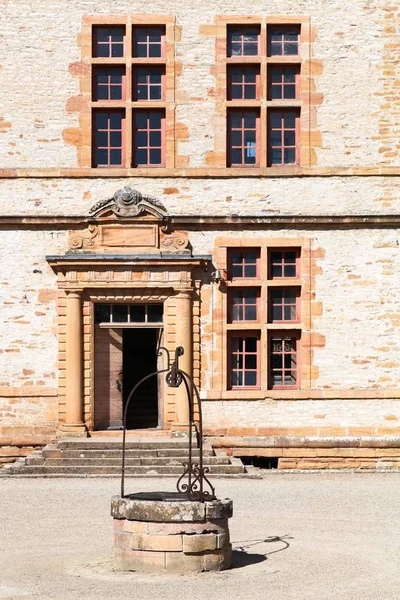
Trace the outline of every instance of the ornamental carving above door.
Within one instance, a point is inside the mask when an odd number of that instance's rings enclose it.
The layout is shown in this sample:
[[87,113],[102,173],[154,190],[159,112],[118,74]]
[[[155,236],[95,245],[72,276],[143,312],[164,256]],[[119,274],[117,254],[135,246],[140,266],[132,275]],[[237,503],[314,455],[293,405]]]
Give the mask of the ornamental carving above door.
[[118,191],[110,198],[98,201],[89,211],[88,225],[85,229],[69,231],[69,245],[70,251],[94,251],[98,253],[130,253],[134,252],[147,253],[183,252],[190,254],[188,232],[181,230],[175,230],[171,225],[168,213],[161,201],[151,196],[143,195],[138,191],[127,186]]

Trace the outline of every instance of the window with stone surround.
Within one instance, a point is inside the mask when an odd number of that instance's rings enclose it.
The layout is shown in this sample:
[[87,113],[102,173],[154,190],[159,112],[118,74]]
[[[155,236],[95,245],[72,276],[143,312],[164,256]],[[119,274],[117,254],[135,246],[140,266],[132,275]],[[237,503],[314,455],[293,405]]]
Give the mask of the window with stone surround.
[[[143,22],[143,16],[137,24],[134,18],[121,19],[112,18],[110,23],[91,23],[92,40],[90,64],[92,95],[91,108],[92,138],[92,167],[133,167],[140,168],[172,166],[166,150],[167,143],[171,146],[172,139],[167,138],[166,132],[173,136],[174,126],[166,128],[166,121],[173,125],[174,115],[174,106],[170,96],[167,92],[167,79],[173,80],[173,67],[171,59],[174,38],[172,18],[168,18],[165,23]],[[115,20],[126,21],[123,23],[114,23]]]
[[296,389],[300,386],[299,353],[301,341],[302,326],[301,303],[303,299],[303,283],[301,277],[301,247],[273,247],[267,245],[248,248],[227,247],[227,295],[226,321],[227,351],[227,389]]
[[[302,27],[300,23],[289,23],[277,24],[267,23],[244,25],[232,23],[226,25],[226,70],[227,92],[226,96],[227,118],[227,167],[263,167],[300,165],[301,160],[300,145],[301,113],[302,104],[300,90],[302,63],[301,43],[302,39]],[[245,114],[255,122],[247,129],[244,123]]]

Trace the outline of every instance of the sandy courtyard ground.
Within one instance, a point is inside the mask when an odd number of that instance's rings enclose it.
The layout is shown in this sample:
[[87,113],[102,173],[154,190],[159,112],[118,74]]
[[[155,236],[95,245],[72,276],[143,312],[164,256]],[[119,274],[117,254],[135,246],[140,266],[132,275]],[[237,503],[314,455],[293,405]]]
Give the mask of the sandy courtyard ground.
[[[235,514],[230,523],[235,568],[228,572],[186,576],[152,576],[113,572],[112,521],[109,515],[110,497],[118,492],[119,481],[115,479],[1,479],[0,568],[0,599],[71,600],[84,598],[88,600],[217,600],[258,600],[317,600],[343,599],[350,600],[400,600],[400,474],[305,474],[287,475],[267,474],[263,480],[215,480],[217,496],[233,498]],[[128,492],[160,489],[160,483],[153,480],[128,480]],[[172,490],[174,480],[164,480],[161,487]]]

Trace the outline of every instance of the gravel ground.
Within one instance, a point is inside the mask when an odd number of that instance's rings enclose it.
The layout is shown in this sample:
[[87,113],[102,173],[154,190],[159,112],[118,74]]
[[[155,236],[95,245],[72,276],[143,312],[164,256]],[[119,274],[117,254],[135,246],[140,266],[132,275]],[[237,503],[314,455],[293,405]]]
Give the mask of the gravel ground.
[[[234,549],[234,568],[230,571],[192,576],[155,576],[113,572],[112,562],[112,521],[109,515],[110,497],[118,492],[118,479],[0,479],[1,504],[0,543],[0,599],[71,600],[82,598],[89,600],[171,600],[256,599],[337,600],[398,600],[400,596],[400,474],[313,474],[282,475],[266,474],[263,480],[216,480],[217,496],[233,498],[235,515],[231,520],[231,536]],[[128,492],[160,489],[159,481],[141,479],[128,481]],[[163,479],[162,488],[172,490],[175,481]]]

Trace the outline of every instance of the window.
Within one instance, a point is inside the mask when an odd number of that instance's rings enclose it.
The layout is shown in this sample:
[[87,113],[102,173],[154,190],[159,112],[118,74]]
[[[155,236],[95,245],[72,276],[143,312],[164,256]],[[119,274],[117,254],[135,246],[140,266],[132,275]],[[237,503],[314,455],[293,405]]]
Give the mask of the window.
[[300,28],[297,26],[280,26],[278,27],[272,26],[268,28],[268,56],[297,56],[299,53],[299,46]]
[[229,87],[228,96],[229,100],[251,100],[259,98],[259,67],[255,66],[243,66],[239,67],[233,67],[229,69],[228,76],[228,83]]
[[164,56],[165,52],[164,46],[165,46],[165,27],[134,27],[133,44],[133,56],[136,58],[159,58]]
[[100,58],[116,58],[123,57],[125,53],[125,27],[103,27],[99,26],[94,28],[94,33],[93,56]]
[[269,377],[270,388],[296,387],[298,379],[298,363],[297,359],[298,355],[298,334],[291,334],[283,332],[277,332],[270,335],[269,352],[270,364]]
[[93,88],[93,100],[123,100],[125,97],[125,69],[122,67],[94,67]]
[[296,66],[271,66],[268,71],[268,100],[289,100],[298,98],[299,76],[299,68]]
[[[225,326],[227,337],[227,384],[229,389],[250,388],[298,388],[300,379],[297,360],[301,339],[301,319],[302,283],[300,276],[301,247],[285,247],[261,246],[249,248],[227,248],[227,321]],[[283,327],[287,328],[290,323],[290,331],[282,331]]]
[[94,121],[93,125],[94,131],[94,155],[93,159],[96,167],[121,166],[123,162],[124,136],[124,122],[125,120],[123,111],[96,111],[94,114]]
[[270,315],[269,322],[282,322],[299,321],[299,288],[294,287],[276,288],[273,287],[268,289],[270,293],[269,300]]
[[244,278],[254,278],[258,277],[258,268],[260,253],[258,249],[238,249],[236,250],[231,250],[229,256],[229,273],[231,279]]
[[164,135],[164,114],[160,111],[135,111],[135,118],[134,145],[134,166],[162,166],[164,161],[163,151],[164,145],[163,141]]
[[228,133],[229,143],[229,161],[230,165],[234,165],[241,166],[258,164],[258,152],[259,122],[258,111],[235,111],[230,111],[229,118],[229,129]]
[[254,388],[259,386],[259,339],[257,335],[251,334],[247,334],[239,336],[232,336],[230,340],[230,385],[231,389],[244,387],[249,388]]
[[165,67],[137,67],[134,72],[134,99],[138,101],[156,101],[164,99],[164,90],[165,86],[164,82],[165,76]]
[[231,290],[229,295],[230,301],[230,322],[251,321],[258,321],[259,290],[250,288],[244,289],[237,288]]
[[[132,25],[107,25],[91,24],[92,38],[91,79],[92,90],[91,117],[92,129],[91,165],[95,168],[117,167],[140,168],[174,166],[174,152],[166,153],[166,131],[170,141],[174,133],[174,89],[166,90],[166,77],[172,75],[174,71],[173,61],[167,61],[167,38],[166,33],[169,26],[170,33],[168,39],[172,39],[174,18],[165,17],[166,24]],[[168,119],[170,124],[168,128],[164,125]]]
[[99,304],[95,303],[95,324],[127,324],[162,323],[163,319],[163,304]]
[[260,26],[244,26],[232,27],[228,27],[228,56],[256,56],[259,54]]
[[297,141],[298,135],[298,112],[289,110],[285,111],[275,110],[270,110],[269,115],[269,165],[289,165],[298,163],[298,145]]
[[301,28],[299,24],[276,25],[267,23],[266,29],[260,25],[227,25],[226,67],[227,81],[226,107],[227,149],[226,163],[228,167],[267,167],[296,166],[300,164],[300,140],[301,112],[303,100],[300,86],[303,49],[301,53]]

